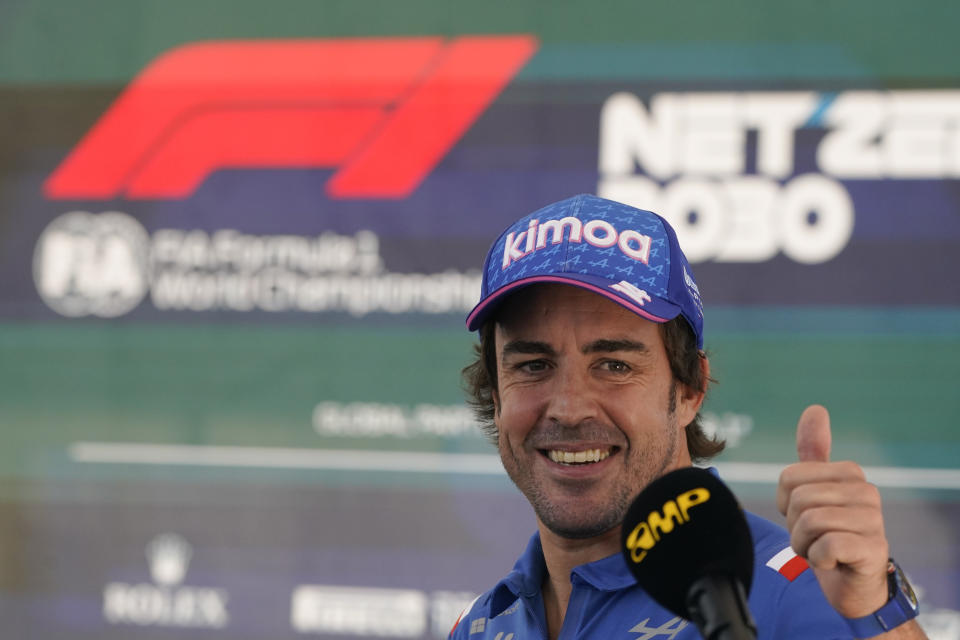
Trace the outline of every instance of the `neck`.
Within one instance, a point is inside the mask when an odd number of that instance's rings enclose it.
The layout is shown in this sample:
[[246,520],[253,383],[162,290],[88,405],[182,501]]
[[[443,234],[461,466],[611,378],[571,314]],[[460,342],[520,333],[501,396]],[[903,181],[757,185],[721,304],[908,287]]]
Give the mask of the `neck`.
[[570,577],[572,571],[575,567],[604,558],[619,552],[621,531],[619,526],[598,536],[587,539],[570,539],[557,535],[538,522],[542,547],[547,571],[542,587],[542,591],[548,628],[548,637],[553,640],[558,637],[564,620],[572,589]]

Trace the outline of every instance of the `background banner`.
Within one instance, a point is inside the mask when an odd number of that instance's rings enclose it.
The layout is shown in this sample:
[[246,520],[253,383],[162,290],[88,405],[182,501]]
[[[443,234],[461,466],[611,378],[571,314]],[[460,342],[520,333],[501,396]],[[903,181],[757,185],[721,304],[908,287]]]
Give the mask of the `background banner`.
[[958,10],[935,3],[852,2],[812,7],[747,1],[725,6],[503,2],[458,8],[432,0],[404,3],[219,2],[179,4],[100,0],[81,4],[20,0],[0,4],[0,614],[5,634],[17,638],[443,638],[466,604],[506,573],[536,527],[533,517],[464,403],[458,377],[475,340],[462,323],[479,296],[480,267],[489,244],[514,219],[564,197],[590,192],[656,211],[671,220],[694,267],[705,305],[705,339],[717,383],[704,406],[705,424],[729,443],[715,465],[749,508],[780,522],[772,500],[779,469],[793,460],[795,423],[805,405],[820,402],[832,411],[835,457],[856,459],[883,493],[892,551],[920,590],[927,633],[936,640],[960,640],[960,395],[960,66],[954,31]]

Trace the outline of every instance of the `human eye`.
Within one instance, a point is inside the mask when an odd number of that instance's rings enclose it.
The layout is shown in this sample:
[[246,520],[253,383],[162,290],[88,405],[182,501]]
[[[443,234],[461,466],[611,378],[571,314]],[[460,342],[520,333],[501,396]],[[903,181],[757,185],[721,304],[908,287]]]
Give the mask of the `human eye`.
[[535,359],[531,360],[528,360],[517,363],[515,368],[520,371],[531,374],[541,373],[548,368],[548,363],[542,359]]
[[621,360],[609,359],[605,359],[598,364],[603,371],[615,374],[623,374],[631,372],[631,367],[625,362]]

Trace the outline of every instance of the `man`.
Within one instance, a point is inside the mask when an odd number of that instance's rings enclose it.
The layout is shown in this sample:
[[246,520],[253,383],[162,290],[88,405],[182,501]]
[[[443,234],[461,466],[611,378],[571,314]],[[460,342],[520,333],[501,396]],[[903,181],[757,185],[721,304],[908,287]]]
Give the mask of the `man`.
[[[530,638],[699,638],[696,628],[658,606],[636,585],[620,555],[621,522],[630,503],[643,488],[664,473],[714,456],[723,446],[703,434],[698,417],[709,379],[709,362],[703,351],[703,318],[699,291],[672,228],[657,215],[593,196],[581,195],[548,206],[516,222],[493,244],[484,266],[481,300],[467,319],[468,329],[481,332],[477,360],[463,371],[473,405],[498,448],[506,471],[534,508],[539,528],[511,574],[469,606],[451,633],[451,639],[526,640]],[[915,621],[916,606],[889,562],[878,493],[853,462],[829,462],[830,430],[826,409],[814,405],[804,412],[797,427],[799,462],[782,472],[776,499],[790,532],[748,513],[756,557],[750,604],[761,638],[823,638],[882,637],[887,640],[926,637]]]

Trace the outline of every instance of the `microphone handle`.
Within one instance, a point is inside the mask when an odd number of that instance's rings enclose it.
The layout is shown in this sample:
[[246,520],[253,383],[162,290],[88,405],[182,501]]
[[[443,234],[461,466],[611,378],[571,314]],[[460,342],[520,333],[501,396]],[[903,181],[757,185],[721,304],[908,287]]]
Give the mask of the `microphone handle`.
[[692,583],[687,593],[686,605],[691,619],[698,628],[704,640],[755,640],[757,629],[747,604],[746,594],[739,580],[730,575],[706,575]]

